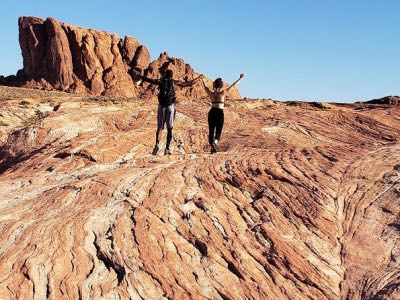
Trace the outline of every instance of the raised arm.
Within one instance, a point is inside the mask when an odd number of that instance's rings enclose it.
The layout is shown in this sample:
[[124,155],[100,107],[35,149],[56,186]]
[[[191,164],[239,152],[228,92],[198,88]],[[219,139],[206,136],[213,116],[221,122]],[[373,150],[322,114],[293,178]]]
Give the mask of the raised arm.
[[234,82],[227,88],[223,91],[227,91],[226,92],[228,91],[235,86],[243,79],[245,75],[242,73],[241,72],[239,79],[238,79]]
[[204,78],[201,79],[201,80],[204,87],[206,91],[209,96],[213,95],[213,93],[211,89],[206,85]]
[[149,78],[140,74],[139,72],[133,70],[132,72],[135,77],[135,81],[137,77],[139,81],[140,80],[147,82],[151,84],[157,85],[161,82],[160,81],[159,79],[155,79]]
[[149,78],[145,76],[140,75],[140,78],[145,82],[147,82],[151,84],[158,85],[160,81],[159,79],[155,79]]
[[201,78],[203,78],[203,75],[199,75],[198,77],[190,81],[182,81],[174,80],[174,83],[179,86],[182,87],[187,87],[192,85]]

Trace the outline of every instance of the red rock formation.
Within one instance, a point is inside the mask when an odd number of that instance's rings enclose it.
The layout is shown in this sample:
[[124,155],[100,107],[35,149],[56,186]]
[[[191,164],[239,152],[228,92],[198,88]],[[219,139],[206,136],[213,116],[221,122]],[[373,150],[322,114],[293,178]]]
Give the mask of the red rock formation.
[[[121,40],[117,35],[90,29],[85,29],[59,22],[52,18],[44,19],[33,17],[21,17],[19,21],[20,39],[24,65],[23,71],[18,78],[24,80],[22,86],[32,88],[39,88],[49,90],[53,89],[87,95],[126,96],[130,97],[137,96],[154,97],[157,92],[157,88],[146,85],[136,86],[130,75],[132,69],[139,70],[152,77],[159,78],[161,73],[168,67],[174,70],[177,79],[191,79],[198,74],[187,64],[181,59],[172,58],[163,53],[158,59],[150,64],[150,54],[147,48],[136,39],[128,36]],[[178,98],[195,99],[207,97],[202,85],[198,85],[178,91]],[[236,88],[228,96],[232,98],[240,98],[240,94]]]
[[23,73],[29,78],[33,79],[46,78],[48,77],[47,54],[47,37],[46,28],[44,24],[45,20],[34,17],[19,17],[19,38],[23,59]]
[[[143,74],[151,78],[159,78],[163,74],[165,70],[170,69],[174,72],[174,77],[175,79],[184,81],[193,79],[200,75],[200,73],[195,72],[189,64],[188,64],[182,59],[171,57],[165,52],[160,54],[159,58],[151,63]],[[197,99],[206,98],[207,95],[204,89],[199,83],[191,87],[179,88],[176,92],[178,99],[189,99],[187,98]],[[142,86],[144,97],[149,97],[154,96],[157,92],[157,87],[143,82]],[[240,99],[241,97],[238,90],[234,88],[227,94],[227,98],[234,99]],[[208,78],[204,78],[210,88],[212,87],[212,81]]]
[[400,106],[365,105],[361,111],[354,105],[283,103],[268,101],[230,101],[225,110],[226,120],[219,153],[210,156],[207,141],[207,104],[200,102],[183,102],[179,104],[173,144],[173,156],[150,156],[154,141],[156,103],[147,101],[119,102],[118,98],[88,98],[59,93],[0,87],[0,207],[0,299],[262,299],[281,300],[304,299],[333,300],[400,299],[400,205],[399,201],[400,179]]
[[[51,18],[45,20],[32,17],[21,17],[19,21],[20,33],[20,41],[24,62],[23,72],[30,83],[26,85],[30,87],[36,84],[49,90],[49,88],[83,94],[132,96],[136,95],[134,84],[128,72],[131,65],[141,64],[142,65],[151,62],[147,51],[136,40],[136,44],[129,43],[130,39],[126,38],[124,43],[118,36],[108,33],[85,29],[59,22]],[[130,54],[123,57],[121,52]],[[49,85],[41,83],[44,79]],[[135,52],[140,46],[140,51]]]

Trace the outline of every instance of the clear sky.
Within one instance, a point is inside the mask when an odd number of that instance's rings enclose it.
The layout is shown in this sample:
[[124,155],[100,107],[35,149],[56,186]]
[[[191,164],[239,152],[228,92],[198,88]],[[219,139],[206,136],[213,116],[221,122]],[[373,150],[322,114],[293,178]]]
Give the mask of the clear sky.
[[400,95],[400,0],[252,0],[194,0],[88,1],[81,0],[55,1],[37,0],[3,1],[0,16],[1,35],[0,60],[0,74],[13,74],[23,65],[18,40],[17,18],[22,15],[53,17],[67,23],[116,33],[121,36],[130,35],[137,38],[148,47],[153,59],[166,50],[171,56],[183,58],[197,70],[212,78],[220,77],[229,82],[235,80],[242,71],[248,75],[239,87],[243,96],[255,98],[272,98],[282,100],[293,100],[350,102],[375,98],[387,95]]

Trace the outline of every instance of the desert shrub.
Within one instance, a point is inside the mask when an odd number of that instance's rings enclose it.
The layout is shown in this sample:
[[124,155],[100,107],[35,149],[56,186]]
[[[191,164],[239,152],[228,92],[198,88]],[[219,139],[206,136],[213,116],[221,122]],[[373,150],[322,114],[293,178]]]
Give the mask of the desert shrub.
[[27,106],[31,105],[31,102],[30,102],[26,100],[22,100],[20,103],[20,105]]

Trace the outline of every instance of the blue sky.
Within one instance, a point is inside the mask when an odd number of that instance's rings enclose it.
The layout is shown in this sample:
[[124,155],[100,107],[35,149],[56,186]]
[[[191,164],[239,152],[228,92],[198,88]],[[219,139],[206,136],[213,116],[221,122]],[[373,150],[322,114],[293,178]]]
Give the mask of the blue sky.
[[239,87],[243,96],[255,98],[272,98],[282,100],[293,100],[350,102],[375,98],[387,95],[400,95],[400,1],[396,0],[250,0],[246,1],[198,0],[94,1],[51,1],[47,0],[37,1],[22,0],[2,3],[0,18],[2,41],[0,49],[0,74],[12,74],[22,67],[21,52],[19,48],[17,18],[22,15],[53,17],[67,23],[116,33],[122,37],[128,34],[136,37],[149,48],[153,59],[166,50],[170,55],[183,58],[197,70],[212,78],[221,77],[228,82],[236,79],[241,71],[248,75]]

